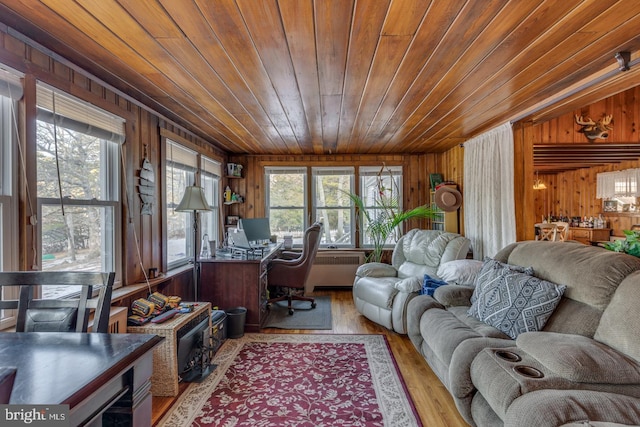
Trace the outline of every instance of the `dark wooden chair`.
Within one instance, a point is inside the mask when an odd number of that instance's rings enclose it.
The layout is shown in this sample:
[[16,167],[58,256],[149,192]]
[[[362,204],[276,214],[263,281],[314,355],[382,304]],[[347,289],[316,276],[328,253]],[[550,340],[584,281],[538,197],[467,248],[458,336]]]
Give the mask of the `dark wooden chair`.
[[[90,312],[94,311],[93,322],[91,332],[107,333],[109,329],[109,320],[111,299],[115,273],[79,272],[62,272],[23,271],[19,272],[0,272],[0,291],[5,297],[7,288],[14,287],[19,287],[19,299],[7,299],[3,298],[0,302],[0,310],[17,310],[15,332],[53,331],[88,332]],[[81,286],[79,298],[43,299],[36,299],[34,291],[38,285],[57,286]]]
[[316,304],[314,298],[301,295],[304,291],[306,281],[308,277],[318,249],[323,225],[320,223],[315,223],[305,230],[302,252],[283,252],[282,258],[277,258],[271,261],[267,279],[269,288],[274,290],[274,293],[284,293],[268,300],[268,306],[279,301],[287,300],[289,314],[293,314],[292,300],[311,301],[311,308],[315,308]]

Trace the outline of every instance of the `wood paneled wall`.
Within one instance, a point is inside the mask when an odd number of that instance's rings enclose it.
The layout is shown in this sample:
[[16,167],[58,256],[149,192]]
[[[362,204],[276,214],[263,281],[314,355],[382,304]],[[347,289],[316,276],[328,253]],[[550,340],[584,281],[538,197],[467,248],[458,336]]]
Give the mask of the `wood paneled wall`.
[[[613,127],[607,140],[597,140],[592,144],[640,143],[640,135],[637,130],[637,125],[640,121],[640,87],[636,87],[546,122],[538,124],[521,124],[521,126],[530,128],[524,142],[530,146],[534,144],[583,144],[589,142],[585,136],[577,130],[581,129],[575,122],[575,115],[587,116],[597,120],[607,113],[613,115]],[[596,216],[602,212],[602,200],[596,198],[596,177],[598,173],[640,167],[640,159],[636,161],[629,161],[559,173],[538,175],[548,188],[545,190],[533,190],[532,185],[535,178],[535,169],[528,172],[526,178],[526,188],[532,195],[533,205],[527,223],[519,224],[531,231],[535,222],[539,222],[543,215]],[[629,229],[632,224],[640,223],[640,215],[623,213],[618,215],[606,214],[614,235],[621,236],[624,229]]]
[[[18,171],[19,187],[19,259],[17,268],[24,270],[38,269],[38,265],[33,265],[35,244],[33,229],[28,219],[36,213],[30,211],[30,206],[37,206],[35,151],[36,147],[35,88],[38,80],[126,119],[126,141],[122,148],[124,172],[121,176],[122,194],[122,285],[144,281],[142,268],[159,267],[161,272],[167,271],[163,261],[165,224],[164,213],[161,209],[164,189],[164,181],[161,174],[164,164],[160,131],[161,126],[164,133],[213,159],[224,163],[226,156],[207,142],[176,125],[163,119],[157,114],[139,105],[124,94],[118,92],[103,84],[75,65],[34,47],[8,33],[8,28],[0,25],[0,63],[24,74],[24,96],[20,104],[25,113],[25,121],[21,125],[21,141],[25,155],[25,171]],[[151,215],[140,215],[141,203],[136,191],[137,174],[145,154],[156,169],[157,180],[156,185],[157,202]],[[171,291],[186,298],[192,298],[190,280],[191,274],[181,274],[180,279],[172,280]]]

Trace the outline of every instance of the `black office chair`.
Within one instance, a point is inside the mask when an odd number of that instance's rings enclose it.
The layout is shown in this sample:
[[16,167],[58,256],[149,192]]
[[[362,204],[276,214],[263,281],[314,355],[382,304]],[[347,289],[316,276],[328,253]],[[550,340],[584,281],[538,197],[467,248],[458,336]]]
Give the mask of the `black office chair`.
[[311,309],[316,307],[315,299],[311,297],[307,297],[299,294],[304,292],[305,284],[308,277],[319,246],[321,233],[323,227],[322,223],[315,223],[305,231],[302,252],[283,252],[283,258],[278,258],[271,261],[267,279],[269,288],[274,290],[274,293],[281,292],[282,294],[268,300],[268,306],[279,301],[288,300],[288,314],[293,314],[292,300],[311,301]]
[[[19,287],[19,298],[11,300],[3,299],[0,303],[0,310],[17,310],[15,332],[88,332],[90,312],[94,310],[93,322],[91,332],[105,333],[109,331],[109,320],[111,299],[115,273],[77,272],[63,272],[22,271],[18,272],[0,272],[0,291],[5,296],[7,287]],[[57,286],[81,286],[80,298],[48,299],[34,299],[34,290],[38,285]]]

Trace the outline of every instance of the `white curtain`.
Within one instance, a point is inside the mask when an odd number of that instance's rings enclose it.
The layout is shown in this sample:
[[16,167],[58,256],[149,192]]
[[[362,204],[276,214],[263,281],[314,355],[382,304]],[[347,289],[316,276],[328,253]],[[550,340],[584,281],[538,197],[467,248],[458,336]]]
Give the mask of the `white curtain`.
[[616,197],[640,197],[640,169],[628,169],[626,170],[600,173],[597,174],[597,179],[596,198],[605,199]]
[[512,127],[509,122],[464,143],[464,225],[466,237],[471,240],[474,259],[481,260],[485,257],[492,257],[505,246],[516,241],[514,189],[514,147]]

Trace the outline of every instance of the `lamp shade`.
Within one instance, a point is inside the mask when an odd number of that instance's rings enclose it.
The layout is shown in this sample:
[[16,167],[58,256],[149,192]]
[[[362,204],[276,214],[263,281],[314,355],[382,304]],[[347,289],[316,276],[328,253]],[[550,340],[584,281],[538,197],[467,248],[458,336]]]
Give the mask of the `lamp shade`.
[[180,212],[195,211],[207,211],[211,210],[206,200],[203,188],[198,186],[187,186],[184,195],[178,206],[174,210]]

